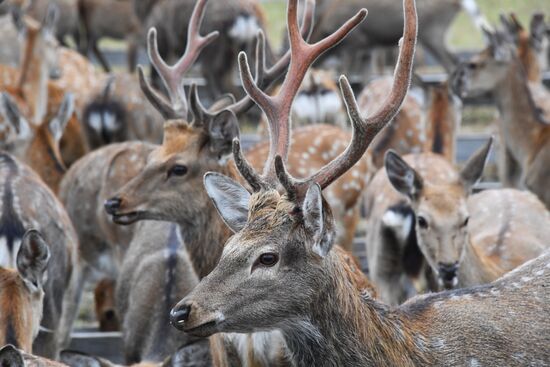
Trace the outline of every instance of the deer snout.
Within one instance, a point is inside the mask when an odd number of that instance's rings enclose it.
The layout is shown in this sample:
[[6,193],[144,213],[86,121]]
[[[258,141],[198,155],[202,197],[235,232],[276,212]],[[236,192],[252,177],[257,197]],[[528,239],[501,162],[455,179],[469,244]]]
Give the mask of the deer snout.
[[173,326],[178,330],[183,331],[184,327],[184,323],[188,320],[191,312],[191,305],[184,303],[181,304],[179,303],[171,310],[170,315],[170,321]]
[[456,286],[458,281],[457,279],[458,267],[459,269],[458,261],[453,263],[438,263],[438,272],[440,280],[445,288],[452,288]]
[[120,208],[122,203],[122,199],[119,197],[112,197],[114,198],[107,199],[104,203],[104,207],[107,213],[111,215],[115,215]]

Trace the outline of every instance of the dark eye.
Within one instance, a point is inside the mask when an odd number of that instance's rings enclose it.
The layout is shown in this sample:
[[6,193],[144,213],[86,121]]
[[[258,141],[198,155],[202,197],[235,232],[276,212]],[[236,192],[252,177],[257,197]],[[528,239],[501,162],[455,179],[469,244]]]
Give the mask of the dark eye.
[[469,221],[469,217],[467,217],[464,221],[462,226],[465,227],[468,225]]
[[267,267],[271,267],[275,265],[278,262],[279,258],[277,254],[273,253],[265,253],[260,255],[257,261],[258,264]]
[[423,229],[427,229],[428,227],[428,223],[426,219],[424,217],[420,216],[418,218],[418,225]]
[[187,172],[188,170],[187,166],[183,165],[176,164],[169,169],[168,173],[168,177],[173,176],[184,176]]

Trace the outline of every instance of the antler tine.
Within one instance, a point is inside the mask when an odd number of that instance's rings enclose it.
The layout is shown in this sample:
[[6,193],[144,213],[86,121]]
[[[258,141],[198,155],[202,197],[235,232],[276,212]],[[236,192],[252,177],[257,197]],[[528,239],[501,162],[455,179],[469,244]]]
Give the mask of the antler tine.
[[[283,74],[290,62],[291,58],[291,52],[290,48],[275,64],[269,68],[266,67],[265,56],[265,38],[263,31],[259,30],[256,47],[255,69],[256,73],[254,79],[257,86],[262,90],[269,92],[273,85]],[[307,0],[302,20],[301,30],[301,34],[304,39],[308,41],[313,29],[313,18],[315,10],[315,0]],[[245,112],[253,106],[255,102],[247,95],[228,108],[237,115]]]
[[404,0],[405,20],[404,35],[401,41],[401,47],[396,69],[392,88],[390,94],[382,106],[370,116],[364,119],[361,117],[353,91],[346,77],[341,75],[340,86],[353,129],[352,139],[343,153],[316,173],[305,180],[295,181],[292,185],[288,185],[294,180],[286,172],[283,165],[277,165],[277,175],[283,185],[281,178],[288,183],[284,186],[291,186],[286,188],[289,195],[303,195],[312,182],[316,182],[324,189],[351,168],[363,155],[374,138],[396,115],[407,93],[411,78],[417,34],[417,14],[414,0]]
[[185,52],[177,62],[171,66],[166,63],[159,54],[156,29],[152,28],[148,31],[147,46],[148,55],[152,64],[161,77],[168,91],[170,101],[169,105],[166,100],[158,95],[147,82],[142,85],[149,90],[144,92],[154,106],[162,105],[163,115],[166,110],[173,110],[168,115],[186,119],[188,110],[187,101],[182,81],[183,75],[188,71],[199,55],[201,51],[220,34],[216,31],[212,32],[205,36],[200,36],[200,28],[204,15],[206,4],[208,0],[198,0],[193,11],[188,28],[187,41]]
[[246,92],[263,111],[267,116],[270,134],[270,152],[264,168],[263,176],[271,181],[276,177],[273,163],[275,155],[280,155],[285,161],[288,154],[290,138],[290,115],[292,103],[310,65],[324,52],[337,44],[367,16],[366,8],[361,10],[336,31],[324,39],[314,44],[308,44],[300,34],[297,18],[297,0],[289,0],[287,14],[287,20],[290,44],[290,65],[289,69],[278,94],[274,96],[269,96],[254,82],[245,53],[240,53],[239,58],[239,63],[243,85]]

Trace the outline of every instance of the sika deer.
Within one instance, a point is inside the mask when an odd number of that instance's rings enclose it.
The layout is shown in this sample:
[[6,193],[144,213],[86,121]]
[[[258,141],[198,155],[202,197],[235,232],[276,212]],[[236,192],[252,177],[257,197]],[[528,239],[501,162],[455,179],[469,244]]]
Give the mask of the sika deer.
[[32,170],[6,153],[0,153],[0,168],[3,191],[0,237],[1,241],[0,252],[1,266],[15,268],[17,253],[24,234],[30,228],[38,230],[50,246],[51,260],[48,271],[48,276],[43,285],[44,293],[44,316],[42,320],[42,329],[34,343],[33,350],[37,354],[55,358],[61,345],[60,341],[67,337],[76,313],[76,309],[72,309],[70,301],[75,290],[75,280],[78,272],[77,261],[78,242],[72,225],[63,207],[50,190]]
[[550,128],[544,118],[541,110],[535,103],[529,87],[524,68],[511,46],[498,33],[487,33],[490,43],[489,47],[461,66],[454,75],[453,85],[459,94],[473,96],[480,93],[493,92],[500,116],[500,123],[499,127],[504,151],[507,158],[502,161],[502,175],[507,186],[527,188],[536,194],[546,206],[550,208],[550,191],[547,184],[550,177],[550,170],[546,163],[550,158]]
[[7,367],[67,367],[66,365],[44,358],[39,357],[18,349],[12,345],[7,345],[0,348],[0,365]]
[[[294,363],[301,366],[335,366],[358,365],[366,366],[465,365],[544,365],[550,361],[550,355],[545,347],[550,326],[550,293],[546,286],[550,278],[548,271],[549,253],[491,284],[467,290],[437,294],[415,299],[397,309],[391,309],[361,293],[350,283],[341,258],[332,251],[333,224],[328,205],[323,200],[321,190],[352,166],[363,154],[375,135],[395,114],[405,96],[410,78],[416,31],[416,16],[414,1],[405,0],[406,30],[395,79],[396,88],[378,112],[366,119],[361,119],[349,84],[342,78],[344,98],[355,128],[354,137],[345,153],[311,178],[299,181],[291,178],[284,168],[284,153],[288,147],[283,124],[276,149],[270,155],[275,161],[275,172],[266,166],[267,177],[258,175],[241,157],[237,148],[236,157],[240,171],[254,190],[252,194],[229,178],[213,173],[205,176],[205,184],[222,217],[235,233],[226,245],[218,265],[197,287],[172,310],[171,319],[176,326],[194,335],[205,336],[220,332],[244,332],[279,328],[284,335]],[[267,97],[258,97],[257,91],[252,91],[266,109],[278,110]],[[285,189],[282,195],[274,188],[280,185]],[[510,318],[510,309],[522,316]]]
[[[550,234],[550,217],[541,203],[529,196],[516,191],[493,190],[468,197],[472,187],[482,175],[484,164],[490,147],[489,143],[472,156],[457,178],[455,173],[448,183],[438,181],[433,175],[418,173],[408,162],[421,169],[426,170],[426,165],[437,166],[437,161],[423,162],[423,157],[408,157],[407,162],[391,151],[386,156],[386,168],[385,172],[394,188],[409,199],[414,214],[412,218],[415,228],[418,245],[436,277],[440,285],[448,289],[456,287],[467,287],[491,282],[516,267],[538,256],[548,248],[544,234]],[[532,233],[530,241],[525,233]],[[515,229],[510,228],[510,223],[514,223]]]
[[38,334],[43,311],[44,290],[43,285],[45,273],[50,256],[50,252],[48,246],[40,234],[34,230],[29,230],[22,236],[20,247],[17,252],[16,262],[16,269],[5,268],[4,260],[0,270],[0,329],[4,332],[0,333],[0,345],[11,344],[28,352],[32,352],[32,343]]

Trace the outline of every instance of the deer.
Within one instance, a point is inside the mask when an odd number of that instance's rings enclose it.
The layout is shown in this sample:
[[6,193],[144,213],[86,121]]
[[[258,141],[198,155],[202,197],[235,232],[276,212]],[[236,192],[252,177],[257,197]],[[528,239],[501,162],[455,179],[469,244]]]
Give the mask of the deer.
[[75,291],[75,280],[79,270],[77,261],[78,245],[76,234],[71,222],[64,208],[53,193],[33,170],[6,152],[1,152],[0,157],[0,168],[2,179],[3,194],[0,238],[2,238],[2,245],[0,249],[1,267],[16,268],[17,255],[25,232],[30,229],[38,230],[48,245],[52,259],[48,267],[48,278],[43,282],[44,296],[44,311],[39,333],[33,344],[33,352],[46,357],[55,358],[62,345],[60,340],[68,337],[72,323],[76,315],[76,310],[70,302]]
[[[456,133],[461,121],[462,102],[449,87],[448,82],[444,82],[440,85],[429,86],[422,82],[421,78],[415,74],[415,90],[407,95],[402,107],[393,121],[381,133],[374,141],[369,149],[369,168],[373,176],[383,165],[383,157],[386,151],[393,149],[401,154],[432,152],[443,155],[450,162],[454,162],[456,151]],[[381,77],[371,81],[364,87],[359,96],[358,102],[362,113],[366,114],[375,109],[391,88],[392,82],[392,77]]]
[[7,147],[14,147],[19,152],[18,156],[35,171],[54,193],[57,193],[62,178],[66,171],[66,167],[62,158],[59,143],[66,127],[73,113],[74,105],[74,100],[71,94],[66,95],[64,100],[56,114],[50,118],[47,117],[44,122],[37,126],[29,123],[16,104],[7,93],[2,93],[0,99],[0,115],[11,125],[11,129],[18,134],[15,136],[9,136],[3,141],[3,145]]
[[[39,331],[43,311],[44,289],[44,275],[50,259],[50,252],[49,247],[39,232],[35,230],[27,230],[21,239],[20,246],[16,253],[15,268],[6,267],[4,258],[0,270],[0,307],[1,311],[0,322],[3,331],[0,335],[0,345],[11,344],[30,353],[32,349],[32,345]],[[5,254],[4,248],[1,253]]]
[[[238,52],[242,49],[253,51],[256,32],[265,29],[265,16],[257,0],[230,0],[212,2],[207,11],[207,16],[205,22],[205,31],[219,30],[220,34],[203,52],[198,60],[202,77],[206,80],[206,86],[210,97],[214,100],[226,93],[231,93],[238,96],[241,91],[234,86],[233,77],[237,68],[235,62]],[[159,49],[161,56],[165,59],[169,60],[182,53],[187,44],[181,40],[186,40],[187,24],[183,23],[177,14],[190,14],[196,1],[188,0],[163,0],[154,5],[149,16],[145,22],[145,29],[156,28],[158,33]],[[272,60],[272,53],[271,49],[267,43],[268,60]]]
[[82,41],[80,50],[82,54],[86,55],[92,51],[106,73],[111,71],[110,65],[101,51],[98,47],[98,43],[101,38],[106,37],[125,40],[128,44],[128,54],[127,59],[129,72],[134,73],[137,62],[137,53],[140,45],[141,27],[141,23],[134,12],[132,0],[78,0],[78,10],[80,22],[82,23],[85,35]]
[[45,1],[31,1],[26,10],[29,15],[36,19],[42,19],[46,13],[49,5],[54,4],[58,9],[60,14],[59,19],[56,25],[55,34],[57,40],[65,47],[69,47],[65,37],[70,37],[78,47],[80,40],[80,26],[78,17],[77,0],[49,0]]
[[512,45],[507,42],[501,34],[489,31],[485,32],[489,41],[489,46],[459,67],[453,77],[452,84],[458,95],[467,96],[473,96],[492,91],[499,114],[499,129],[503,148],[500,162],[502,179],[505,186],[528,189],[535,193],[547,207],[550,207],[550,193],[546,184],[549,171],[545,163],[550,151],[550,128],[542,111],[536,104],[530,89],[524,67],[518,57]]
[[[267,176],[256,173],[244,160],[240,160],[239,170],[255,190],[251,193],[237,182],[217,173],[205,175],[205,184],[223,219],[234,232],[214,270],[186,297],[171,312],[171,320],[176,327],[197,336],[207,336],[222,332],[239,332],[280,329],[284,336],[293,362],[298,365],[332,366],[336,365],[391,366],[484,364],[489,365],[509,364],[513,365],[544,364],[550,359],[545,343],[550,324],[539,316],[550,313],[547,268],[550,258],[549,252],[488,285],[457,291],[439,293],[416,298],[396,308],[390,308],[360,292],[351,284],[338,254],[331,251],[334,232],[329,206],[323,201],[322,190],[361,157],[377,132],[391,120],[407,92],[415,46],[416,16],[414,1],[404,1],[406,15],[404,40],[400,53],[395,80],[396,88],[379,110],[369,117],[361,118],[351,89],[345,78],[341,78],[344,99],[354,126],[354,138],[342,156],[308,179],[298,180],[289,175],[284,166],[285,136],[272,154],[274,166],[266,167]],[[279,111],[267,96],[252,93],[268,111]],[[521,316],[509,317],[511,308]],[[527,322],[532,328],[521,328]]]
[[[470,196],[472,187],[482,175],[483,167],[492,143],[491,139],[473,155],[459,174],[453,174],[442,180],[435,177],[437,172],[444,172],[446,170],[434,168],[440,164],[437,159],[424,160],[422,156],[403,158],[391,151],[386,154],[385,173],[389,182],[401,195],[397,202],[408,200],[413,214],[407,218],[410,231],[414,225],[417,244],[436,278],[440,287],[447,289],[468,287],[489,283],[522,264],[542,254],[548,247],[545,242],[545,232],[550,216],[542,203],[533,195],[515,190],[490,190]],[[384,215],[388,227],[391,218],[397,223],[406,219],[393,212],[390,205]],[[514,228],[510,228],[510,223],[514,223]],[[418,169],[426,173],[419,173]]]
[[67,367],[66,365],[52,360],[34,355],[29,352],[19,349],[13,345],[9,344],[0,348],[0,365],[8,367]]

